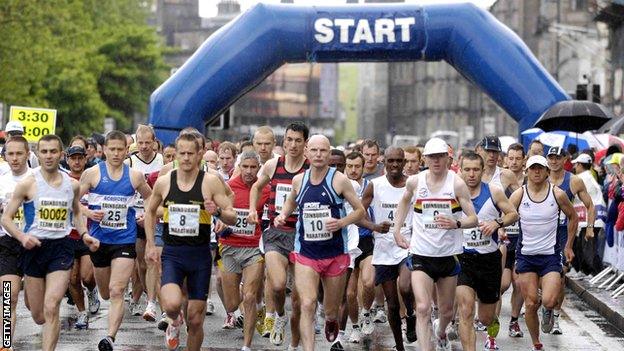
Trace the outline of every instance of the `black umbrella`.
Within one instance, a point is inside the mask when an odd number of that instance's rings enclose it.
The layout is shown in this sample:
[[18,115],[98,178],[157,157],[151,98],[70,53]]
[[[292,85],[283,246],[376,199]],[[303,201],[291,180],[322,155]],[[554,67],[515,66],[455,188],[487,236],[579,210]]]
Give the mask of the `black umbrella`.
[[613,135],[617,135],[624,134],[624,116],[619,117],[611,119],[611,120],[601,127],[598,131],[600,133],[604,133]]
[[558,102],[545,111],[534,126],[546,131],[560,130],[571,131],[581,133],[590,130],[597,130],[605,124],[615,116],[612,112],[603,105],[589,101],[571,100],[567,100]]

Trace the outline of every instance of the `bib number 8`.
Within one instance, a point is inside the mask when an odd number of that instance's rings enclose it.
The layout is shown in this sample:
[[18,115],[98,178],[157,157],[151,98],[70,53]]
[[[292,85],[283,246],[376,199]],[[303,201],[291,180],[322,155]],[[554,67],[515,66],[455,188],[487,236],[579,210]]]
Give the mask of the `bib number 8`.
[[184,226],[186,223],[186,216],[184,215],[180,215],[180,221],[179,225],[182,226]]

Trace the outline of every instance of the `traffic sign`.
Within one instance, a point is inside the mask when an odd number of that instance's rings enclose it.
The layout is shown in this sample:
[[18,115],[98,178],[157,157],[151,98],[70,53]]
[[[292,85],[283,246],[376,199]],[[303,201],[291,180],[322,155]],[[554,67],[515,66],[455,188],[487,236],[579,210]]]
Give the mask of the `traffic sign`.
[[56,118],[57,111],[55,109],[51,109],[16,106],[11,106],[9,120],[13,120],[21,122],[24,127],[24,137],[30,142],[36,142],[43,136],[47,134],[55,134]]

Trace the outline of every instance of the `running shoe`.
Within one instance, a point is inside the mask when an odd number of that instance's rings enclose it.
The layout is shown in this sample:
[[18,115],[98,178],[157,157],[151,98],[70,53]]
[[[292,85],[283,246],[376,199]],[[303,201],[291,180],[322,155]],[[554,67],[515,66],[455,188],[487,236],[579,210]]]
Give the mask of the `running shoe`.
[[361,337],[361,335],[360,328],[356,326],[355,325],[351,332],[349,340],[350,343],[354,343],[356,344],[360,343]]
[[207,301],[206,312],[206,316],[210,316],[210,315],[214,314],[215,308],[214,303],[210,300],[212,299],[208,299]]
[[339,333],[339,325],[337,320],[326,320],[325,323],[325,332],[326,340],[330,342],[334,342],[337,338]]
[[553,327],[551,333],[551,334],[556,335],[561,335],[562,333],[562,329],[560,328],[559,321],[559,315],[555,314],[554,316],[554,320]]
[[387,321],[387,317],[383,307],[379,307],[373,321],[376,323],[386,323]]
[[234,315],[235,314],[230,312],[228,313],[227,313],[222,329],[235,329],[236,327],[236,319]]
[[330,348],[330,351],[343,351],[345,350],[341,342],[340,338],[337,338],[332,344]]
[[484,351],[499,350],[499,348],[497,345],[495,338],[491,336],[486,336],[486,339],[484,347]]
[[274,325],[270,335],[270,342],[274,345],[278,346],[282,344],[284,340],[285,327],[287,322],[287,318],[286,314],[283,316],[276,316]]
[[266,307],[262,305],[262,308],[257,310],[256,314],[256,318],[255,327],[257,331],[260,335],[263,335],[264,327],[264,318],[266,311]]
[[487,335],[492,337],[495,338],[497,337],[500,330],[500,323],[498,319],[499,318],[495,318],[490,325],[488,325],[486,329],[487,333]]
[[439,332],[439,319],[436,319],[433,324],[433,335],[434,333],[436,351],[452,351],[451,344],[448,340],[448,337],[445,335],[444,337],[440,337]]
[[411,316],[408,316],[405,318],[406,322],[406,330],[405,334],[406,336],[407,342],[412,343],[416,341],[417,341],[416,322],[416,316],[415,314]]
[[143,319],[150,322],[155,322],[157,314],[156,303],[155,301],[148,301],[145,310],[142,315]]
[[95,314],[99,311],[101,303],[100,301],[98,291],[96,286],[92,291],[87,291],[88,303],[88,309],[91,314]]
[[539,343],[541,344],[534,344],[531,350],[534,351],[542,351],[544,350],[543,345],[543,344]]
[[363,314],[361,319],[362,319],[360,326],[361,328],[362,334],[366,335],[370,335],[373,333],[374,329],[374,324],[372,320],[370,312],[365,314]]
[[458,331],[458,323],[454,321],[451,321],[447,327],[446,330],[447,338],[452,341],[453,340],[458,340],[459,336]]
[[541,319],[541,329],[543,333],[549,333],[552,331],[554,323],[554,315],[553,310],[542,308]]
[[314,322],[314,326],[315,334],[317,335],[321,333],[322,325],[321,327],[320,317],[316,316],[315,317]]
[[474,323],[474,327],[475,331],[481,331],[479,332],[486,331],[486,326],[482,324],[479,320],[475,320]]
[[166,331],[168,326],[171,322],[171,319],[167,316],[166,312],[164,312],[161,314],[161,318],[158,323],[157,328],[162,331]]
[[242,315],[240,315],[236,317],[235,324],[236,328],[242,329],[244,326],[244,316]]
[[140,303],[131,301],[128,306],[129,311],[130,315],[135,316],[140,316],[142,315]]
[[98,344],[98,350],[101,351],[113,351],[113,347],[114,343],[113,339],[109,336],[106,337],[100,340],[100,341]]
[[275,319],[273,315],[269,316],[265,316],[264,321],[263,329],[262,334],[261,332],[262,337],[268,338],[270,336],[271,332],[273,329],[275,321]]
[[79,314],[77,320],[75,324],[75,328],[78,329],[88,329],[89,323],[89,317],[86,311],[82,311],[84,312],[79,312]]
[[184,321],[183,317],[181,312],[177,319],[168,324],[165,334],[165,344],[168,350],[175,350],[179,347],[180,341],[179,337],[180,333],[181,326],[183,325]]
[[509,336],[512,337],[523,337],[523,333],[521,329],[520,328],[518,321],[517,320],[513,322],[510,322],[509,327]]

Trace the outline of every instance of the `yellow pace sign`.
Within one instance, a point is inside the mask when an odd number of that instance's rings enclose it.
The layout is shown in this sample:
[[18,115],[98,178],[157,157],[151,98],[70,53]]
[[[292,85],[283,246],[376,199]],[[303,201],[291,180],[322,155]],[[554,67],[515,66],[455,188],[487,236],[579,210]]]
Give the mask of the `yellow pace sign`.
[[56,118],[57,111],[55,109],[51,109],[16,106],[11,106],[10,111],[10,121],[19,121],[24,127],[24,137],[30,142],[36,142],[43,136],[47,134],[55,134]]

